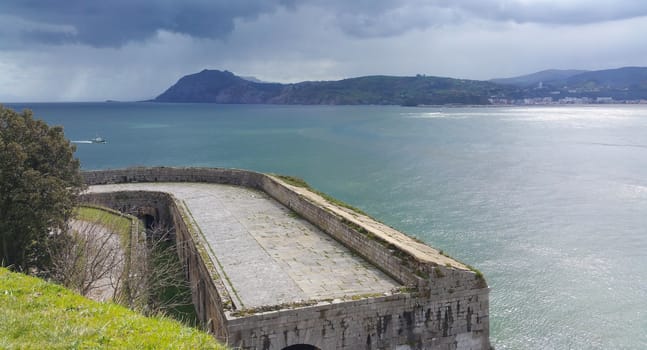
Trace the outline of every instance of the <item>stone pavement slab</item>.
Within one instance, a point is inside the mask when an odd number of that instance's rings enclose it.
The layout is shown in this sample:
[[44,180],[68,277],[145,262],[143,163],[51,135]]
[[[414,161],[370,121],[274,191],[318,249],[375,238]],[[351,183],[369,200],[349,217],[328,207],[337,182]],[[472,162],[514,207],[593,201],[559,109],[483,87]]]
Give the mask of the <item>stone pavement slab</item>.
[[311,300],[346,297],[365,294],[385,293],[399,286],[397,282],[316,227],[298,216],[263,192],[243,187],[218,184],[194,183],[132,183],[90,186],[88,192],[106,192],[136,190],[166,192],[185,203],[221,265],[231,284],[228,288],[235,290],[239,300],[234,300],[238,308],[248,308]]

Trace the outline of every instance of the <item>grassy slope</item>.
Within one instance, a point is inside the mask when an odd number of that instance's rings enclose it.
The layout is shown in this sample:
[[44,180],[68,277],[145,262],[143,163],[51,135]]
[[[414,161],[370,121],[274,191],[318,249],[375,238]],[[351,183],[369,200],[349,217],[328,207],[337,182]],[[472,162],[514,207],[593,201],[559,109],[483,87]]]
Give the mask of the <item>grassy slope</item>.
[[164,318],[147,318],[125,308],[111,303],[98,303],[82,297],[60,286],[48,283],[40,279],[10,272],[0,267],[0,349],[61,349],[94,348],[157,349],[225,349],[210,336],[195,329],[183,326],[178,322]]
[[81,206],[76,209],[76,219],[92,223],[97,223],[102,225],[114,232],[119,233],[123,237],[130,237],[131,222],[127,217],[119,216],[105,210],[95,207]]

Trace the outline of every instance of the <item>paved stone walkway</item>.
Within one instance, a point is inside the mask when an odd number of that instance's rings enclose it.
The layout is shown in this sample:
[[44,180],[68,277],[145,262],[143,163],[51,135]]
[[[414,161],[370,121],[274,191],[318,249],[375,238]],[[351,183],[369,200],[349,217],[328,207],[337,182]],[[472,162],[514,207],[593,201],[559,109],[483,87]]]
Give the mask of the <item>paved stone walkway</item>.
[[264,193],[246,188],[227,185],[195,183],[136,183],[94,186],[89,187],[89,192],[108,192],[126,190],[145,190],[171,193],[178,199],[184,201],[207,240],[231,283],[227,288],[237,291],[237,307],[254,307],[317,299],[348,297],[356,295],[388,292],[399,285],[398,283],[330,237],[313,225],[302,219]]

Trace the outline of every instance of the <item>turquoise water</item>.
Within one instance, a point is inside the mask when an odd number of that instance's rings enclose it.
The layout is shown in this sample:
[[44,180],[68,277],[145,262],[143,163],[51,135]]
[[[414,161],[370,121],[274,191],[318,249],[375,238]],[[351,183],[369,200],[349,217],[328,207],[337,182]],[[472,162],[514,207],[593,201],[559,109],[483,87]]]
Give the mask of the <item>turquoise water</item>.
[[236,167],[303,177],[316,188],[357,206],[388,224],[417,237],[482,270],[491,288],[491,338],[496,349],[647,349],[647,106],[594,106],[515,108],[437,108],[293,106],[237,106],[198,104],[101,103],[97,104],[43,104],[11,105],[19,109],[29,105],[42,120],[65,127],[66,135],[73,140],[86,140],[98,134],[108,140],[108,144],[78,144],[77,154],[86,170],[144,165]]

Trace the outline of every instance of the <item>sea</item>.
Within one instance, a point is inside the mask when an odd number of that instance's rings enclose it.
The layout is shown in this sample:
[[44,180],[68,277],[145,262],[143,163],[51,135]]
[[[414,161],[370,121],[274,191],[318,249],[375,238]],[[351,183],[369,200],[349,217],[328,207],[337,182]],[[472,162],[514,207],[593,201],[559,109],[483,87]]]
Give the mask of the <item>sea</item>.
[[[6,105],[17,110],[32,109],[36,117],[54,125],[63,125],[67,137],[75,143],[83,169],[121,168],[135,166],[184,166],[237,168],[302,177],[315,188],[356,206],[383,222],[420,239],[483,272],[490,287],[490,336],[495,349],[647,349],[647,106],[623,105],[510,107],[290,106],[133,103],[24,103]],[[86,143],[97,136],[107,139],[105,144]]]

